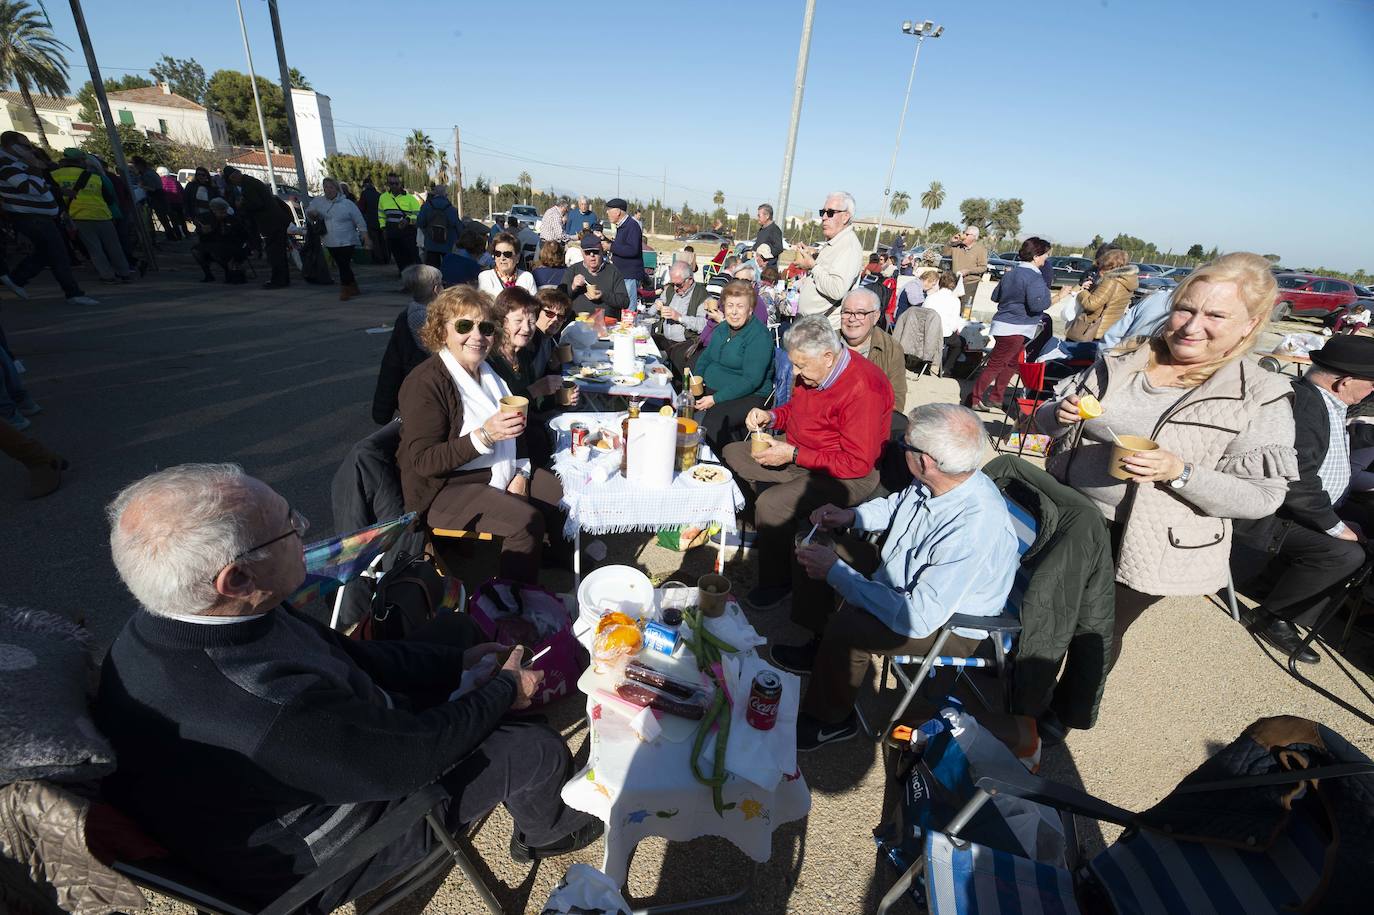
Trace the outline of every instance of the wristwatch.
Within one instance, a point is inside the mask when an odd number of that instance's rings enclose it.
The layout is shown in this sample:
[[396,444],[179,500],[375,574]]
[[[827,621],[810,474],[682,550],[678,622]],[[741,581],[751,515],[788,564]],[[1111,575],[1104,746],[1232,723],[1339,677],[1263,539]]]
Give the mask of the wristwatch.
[[1179,476],[1169,482],[1170,486],[1175,489],[1182,489],[1187,483],[1193,470],[1193,464],[1189,463],[1185,463]]

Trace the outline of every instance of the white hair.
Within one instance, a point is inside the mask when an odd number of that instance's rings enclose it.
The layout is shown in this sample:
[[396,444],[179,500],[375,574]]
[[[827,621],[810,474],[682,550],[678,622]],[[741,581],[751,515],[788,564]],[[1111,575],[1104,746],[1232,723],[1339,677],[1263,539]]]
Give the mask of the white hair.
[[676,277],[678,282],[694,275],[694,271],[689,261],[682,260],[673,261],[669,271],[670,277]]
[[856,205],[854,197],[848,192],[844,191],[835,191],[827,195],[826,200],[837,197],[842,199],[843,203],[842,209],[850,213],[852,218],[856,211]]
[[[250,479],[238,464],[191,464],[164,469],[125,487],[108,506],[112,559],[122,581],[147,612],[157,615],[200,613],[212,606],[219,597],[213,581],[219,571],[250,547],[252,497],[246,485]],[[134,516],[126,521],[125,516],[132,507]],[[241,557],[248,559],[260,558],[257,554]]]
[[909,422],[907,437],[909,444],[930,456],[943,473],[951,475],[969,474],[983,465],[987,446],[987,434],[976,413],[962,405],[946,403],[933,403],[916,407],[908,415]]
[[427,304],[437,296],[437,289],[442,288],[442,274],[439,269],[427,264],[412,264],[402,271],[401,280],[402,288],[411,296],[413,300],[421,304]]
[[739,266],[734,270],[733,275],[736,279],[751,281],[755,278],[753,265],[744,264]]
[[980,236],[980,230],[978,226],[974,225],[965,226],[965,234],[972,234],[975,238]]
[[810,356],[819,356],[826,352],[840,354],[845,345],[837,332],[823,315],[812,315],[798,319],[787,332],[784,338],[784,348],[788,353],[795,352]]
[[852,290],[846,295],[842,301],[842,305],[853,299],[861,300],[866,306],[870,305],[876,310],[881,310],[881,301],[876,293],[870,288],[859,287]]

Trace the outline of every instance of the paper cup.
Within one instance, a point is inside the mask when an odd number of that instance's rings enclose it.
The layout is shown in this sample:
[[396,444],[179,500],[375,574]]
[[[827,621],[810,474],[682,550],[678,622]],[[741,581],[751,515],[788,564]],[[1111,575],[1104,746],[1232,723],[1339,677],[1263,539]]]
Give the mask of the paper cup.
[[[818,528],[806,546],[834,547],[834,538],[832,533]],[[810,526],[806,526],[804,530],[798,530],[794,538],[794,545],[796,549],[803,548],[803,543],[810,531]]]
[[562,406],[568,406],[572,405],[573,392],[577,389],[574,381],[570,380],[564,380],[558,392],[557,399],[558,404]]
[[695,375],[691,375],[690,392],[693,397],[700,397],[704,394],[703,380],[703,376]]
[[750,453],[756,455],[766,450],[774,443],[771,435],[766,432],[759,431],[750,434]]
[[518,413],[523,415],[527,415],[529,402],[526,397],[515,395],[502,397],[500,401],[500,411],[504,413]]
[[1110,464],[1108,469],[1109,475],[1118,480],[1130,481],[1136,477],[1125,469],[1123,461],[1129,456],[1136,453],[1156,450],[1160,447],[1156,442],[1142,437],[1127,435],[1118,436],[1120,444],[1112,444]]
[[700,577],[698,583],[698,606],[704,616],[714,618],[722,616],[732,587],[730,580],[724,576],[716,574],[708,574]]
[[565,343],[559,345],[557,349],[557,357],[560,363],[565,364],[574,362],[574,351],[571,343]]

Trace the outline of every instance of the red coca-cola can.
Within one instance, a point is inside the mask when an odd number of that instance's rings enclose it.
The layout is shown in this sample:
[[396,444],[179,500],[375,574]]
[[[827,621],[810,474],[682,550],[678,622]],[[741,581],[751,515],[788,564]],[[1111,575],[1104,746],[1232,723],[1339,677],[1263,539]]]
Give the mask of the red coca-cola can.
[[769,730],[775,727],[782,689],[782,682],[779,676],[771,671],[762,671],[754,678],[746,710],[746,720],[749,725],[760,730]]
[[584,455],[588,446],[587,442],[589,435],[589,428],[585,423],[575,422],[570,425],[571,441],[570,451],[574,457],[580,457]]

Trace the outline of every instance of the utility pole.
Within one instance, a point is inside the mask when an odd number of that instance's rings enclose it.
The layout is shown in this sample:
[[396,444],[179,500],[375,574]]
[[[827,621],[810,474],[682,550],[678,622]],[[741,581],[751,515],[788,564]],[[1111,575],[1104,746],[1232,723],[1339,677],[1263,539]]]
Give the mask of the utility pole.
[[617,169],[617,175],[616,196],[619,197],[621,196],[621,168],[618,164]]
[[[107,136],[111,144],[115,165],[127,181],[130,175],[121,140],[115,125],[85,20],[80,0],[69,0],[79,38],[87,61],[93,87],[104,123]],[[134,221],[149,264],[155,271],[159,270],[151,241],[151,235],[144,220],[135,214]]]
[[241,0],[235,0],[239,18],[253,95],[260,128],[268,177],[274,197],[277,193],[277,187],[266,126],[258,90],[242,9]]
[[807,0],[803,23],[794,82],[794,92],[788,136],[785,150],[778,201],[779,223],[785,232],[791,179],[797,134],[805,86],[815,9],[815,0]]
[[461,161],[461,144],[459,127],[455,125],[453,129],[454,133],[454,160],[458,191],[457,196],[457,207],[460,220],[464,219],[463,198],[463,185]]
[[302,206],[308,205],[310,196],[294,109],[289,73],[278,9],[278,0],[267,0],[280,72],[284,106],[295,163],[295,168]]
[[942,25],[936,26],[929,19],[921,23],[903,22],[902,33],[915,36],[917,41],[903,105],[893,152],[883,192],[873,245],[874,252],[880,243],[884,219],[888,208],[890,191],[910,96],[920,51],[926,37],[939,38],[945,29]]

